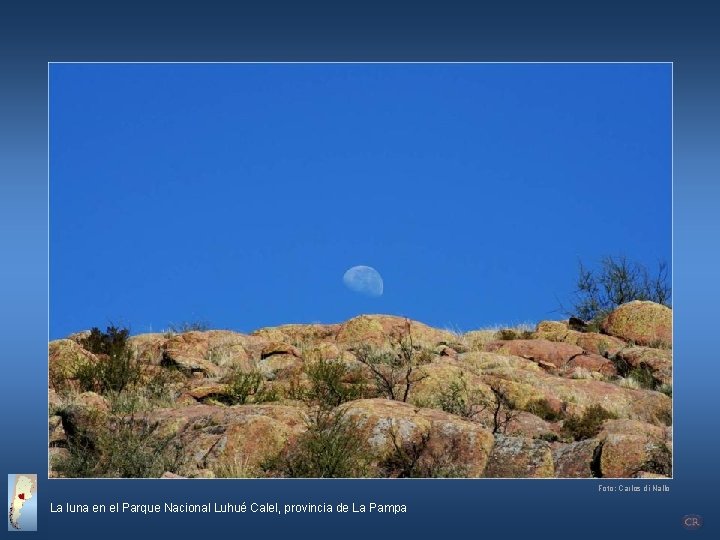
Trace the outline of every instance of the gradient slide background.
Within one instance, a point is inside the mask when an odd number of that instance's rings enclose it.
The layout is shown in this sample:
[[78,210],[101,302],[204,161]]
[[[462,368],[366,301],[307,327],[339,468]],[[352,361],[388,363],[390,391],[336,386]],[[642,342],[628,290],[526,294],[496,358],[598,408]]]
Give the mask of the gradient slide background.
[[[424,537],[681,538],[687,536],[718,538],[718,413],[717,300],[719,170],[720,78],[717,31],[720,26],[720,6],[704,2],[669,4],[509,2],[495,5],[415,2],[402,6],[339,3],[266,2],[251,5],[210,1],[199,4],[173,3],[171,7],[122,3],[14,3],[0,7],[0,357],[3,363],[0,398],[3,414],[1,461],[4,472],[38,472],[38,537],[121,538],[161,534],[173,538],[219,535],[226,538],[273,537]],[[598,484],[618,481],[239,481],[47,480],[47,262],[47,61],[409,60],[426,61],[674,61],[674,152],[675,462],[670,494],[598,494]],[[410,511],[404,515],[319,514],[294,516],[165,514],[150,516],[119,514],[50,514],[50,503],[281,501],[285,503],[330,502],[406,503]],[[682,529],[684,514],[701,514],[705,526],[693,532]],[[616,211],[632,211],[632,201],[622,201]]]

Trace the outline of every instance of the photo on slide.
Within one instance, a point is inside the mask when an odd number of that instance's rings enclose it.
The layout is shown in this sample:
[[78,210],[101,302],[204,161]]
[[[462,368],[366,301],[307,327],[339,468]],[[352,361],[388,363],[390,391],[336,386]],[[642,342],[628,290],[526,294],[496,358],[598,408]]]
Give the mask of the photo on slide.
[[49,68],[49,478],[543,478],[672,478],[672,65],[667,63],[50,63]]

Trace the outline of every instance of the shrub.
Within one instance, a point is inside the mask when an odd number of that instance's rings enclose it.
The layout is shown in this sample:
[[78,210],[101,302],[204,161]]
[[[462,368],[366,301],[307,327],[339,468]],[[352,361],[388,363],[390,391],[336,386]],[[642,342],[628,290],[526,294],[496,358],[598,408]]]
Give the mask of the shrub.
[[267,386],[261,373],[257,371],[245,372],[241,370],[235,370],[230,374],[227,388],[221,400],[231,405],[244,404],[249,402],[258,403],[273,401],[278,399],[277,393],[272,388]]
[[403,330],[397,335],[391,337],[393,347],[389,350],[378,350],[367,344],[360,345],[353,350],[358,361],[367,366],[372,374],[378,393],[385,396],[389,399],[406,402],[410,391],[415,384],[428,376],[419,368],[432,360],[432,351],[415,346],[411,335],[410,321],[406,318]]
[[651,369],[643,364],[632,369],[628,372],[627,377],[635,380],[640,388],[653,390],[657,387],[659,382],[654,377]]
[[518,329],[504,328],[497,331],[495,338],[501,340],[529,339],[533,339],[532,338],[534,334],[532,331],[525,329]]
[[363,396],[362,380],[352,384],[345,382],[346,378],[352,373],[342,361],[335,359],[328,360],[320,358],[314,361],[306,363],[304,369],[310,383],[310,388],[302,395],[303,400],[308,401],[325,408],[333,408],[345,402],[357,399]]
[[599,405],[592,405],[586,409],[583,415],[579,416],[575,415],[569,415],[563,424],[563,431],[575,440],[581,440],[591,438],[597,435],[600,431],[605,420],[618,418],[615,414],[608,411]]
[[560,420],[564,416],[562,412],[559,412],[552,408],[547,399],[536,399],[531,401],[526,405],[525,410],[530,413],[550,422],[554,422]]
[[630,363],[623,359],[619,355],[615,355],[611,360],[615,366],[618,376],[624,378],[620,380],[621,386],[654,390],[660,388],[662,385],[660,380],[656,379],[651,368],[647,364],[642,363],[638,366],[633,367]]
[[393,446],[392,451],[383,459],[379,463],[378,467],[383,476],[395,478],[461,478],[467,476],[467,466],[460,463],[460,452],[459,437],[455,435],[450,436],[449,444],[435,449],[432,443],[432,437],[429,431],[424,432],[418,437],[400,442],[396,427],[392,425],[388,433]]
[[91,441],[85,437],[70,437],[68,441],[68,455],[53,461],[53,467],[61,476],[75,478],[94,477],[143,478],[156,478],[166,471],[178,473],[184,462],[181,449],[169,435],[159,435],[158,424],[137,420],[132,416],[127,417],[116,417],[105,427],[101,429]]
[[441,390],[437,398],[437,405],[444,411],[470,420],[474,419],[490,406],[490,405],[481,391],[469,388],[463,372],[462,371],[455,380],[451,381],[449,385]]
[[168,328],[168,332],[174,334],[180,334],[189,332],[194,331],[206,331],[209,329],[209,325],[203,321],[185,321],[177,324],[171,323]]
[[129,331],[110,326],[105,333],[96,328],[92,329],[90,335],[81,342],[82,347],[100,356],[97,362],[86,361],[79,366],[76,375],[81,388],[86,391],[94,391],[104,394],[110,392],[121,392],[126,388],[137,383],[142,378],[142,367],[127,342]]
[[606,256],[601,260],[599,269],[592,271],[579,262],[579,273],[574,294],[575,298],[570,310],[562,309],[568,314],[593,323],[597,328],[597,323],[617,306],[635,300],[647,300],[666,305],[670,305],[671,292],[667,262],[659,262],[656,274],[651,274],[647,267],[637,262],[630,261],[625,257]]
[[313,411],[307,423],[307,430],[298,437],[295,442],[277,456],[263,464],[263,469],[271,475],[278,474],[285,477],[300,478],[339,478],[362,477],[368,474],[371,458],[371,452],[355,421],[346,415],[344,411],[318,408]]
[[248,457],[236,456],[232,458],[227,458],[215,464],[212,470],[217,478],[254,478],[259,476],[258,472],[250,463]]

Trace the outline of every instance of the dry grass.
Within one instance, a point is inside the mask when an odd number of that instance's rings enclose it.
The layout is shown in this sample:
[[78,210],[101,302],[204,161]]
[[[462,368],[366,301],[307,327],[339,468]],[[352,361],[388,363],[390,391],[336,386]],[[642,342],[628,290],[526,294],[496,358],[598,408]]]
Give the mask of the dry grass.
[[499,339],[499,334],[503,331],[509,331],[519,336],[535,331],[536,323],[523,322],[510,325],[497,325],[485,327],[465,332],[453,327],[446,328],[445,330],[453,334],[455,340],[462,345],[469,351],[478,352],[483,352],[486,344],[492,341]]
[[212,469],[217,479],[218,478],[255,478],[259,476],[256,468],[250,465],[250,461],[248,457],[240,455],[236,455],[231,458],[226,458],[216,463],[216,464]]
[[626,377],[622,377],[617,380],[616,384],[621,387],[631,389],[640,389],[641,387],[640,383],[634,378],[630,377],[624,378]]

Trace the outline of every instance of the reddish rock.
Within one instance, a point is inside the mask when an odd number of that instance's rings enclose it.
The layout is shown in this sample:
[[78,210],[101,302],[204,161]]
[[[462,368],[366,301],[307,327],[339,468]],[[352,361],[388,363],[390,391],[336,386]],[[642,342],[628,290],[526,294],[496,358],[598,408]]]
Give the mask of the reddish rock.
[[147,362],[154,365],[158,365],[162,362],[163,353],[168,337],[166,334],[158,333],[149,333],[145,334],[141,334],[129,337],[128,342],[129,346],[134,350],[136,358],[141,361]]
[[268,342],[262,349],[260,359],[265,359],[274,355],[289,355],[300,359],[301,355],[296,347],[280,342]]
[[670,450],[665,439],[665,430],[660,427],[638,421],[623,419],[609,420],[604,423],[603,430],[597,437],[602,443],[602,448],[600,462],[600,469],[603,477],[627,478],[632,477],[643,471],[669,475],[672,462]]
[[239,462],[245,463],[248,472],[253,471],[257,476],[257,467],[265,460],[273,457],[283,449],[287,443],[306,429],[306,418],[302,411],[296,407],[275,404],[226,406],[198,405],[187,407],[163,409],[148,413],[137,419],[158,422],[158,435],[172,437],[172,441],[180,446],[188,459],[183,475],[196,476],[199,470],[208,469],[224,472],[232,471],[231,464]]
[[672,310],[666,306],[647,301],[632,301],[618,307],[608,315],[601,325],[603,332],[634,343],[638,345],[655,347],[659,346],[672,347]]
[[555,342],[564,341],[569,331],[568,325],[566,321],[542,321],[537,324],[535,332],[535,337],[538,339],[543,339]]
[[50,387],[56,390],[78,389],[75,379],[79,368],[88,363],[94,363],[98,361],[97,356],[87,351],[74,340],[64,339],[49,342],[49,379]]
[[599,475],[597,460],[599,453],[600,441],[593,439],[588,439],[580,441],[566,444],[559,443],[554,446],[553,453],[553,457],[556,477],[563,478],[591,478]]
[[486,345],[486,350],[490,352],[497,352],[517,356],[531,360],[535,362],[553,366],[559,370],[564,370],[567,366],[568,362],[574,357],[583,354],[583,349],[577,346],[565,343],[553,342],[543,339],[517,339],[519,340],[495,341]]
[[341,325],[336,337],[337,343],[345,347],[356,345],[360,343],[371,344],[377,346],[386,346],[408,338],[408,331],[414,345],[432,348],[439,343],[448,343],[454,340],[455,335],[450,332],[436,329],[419,322],[400,317],[385,315],[362,315],[349,320]]
[[162,359],[162,363],[168,365],[173,365],[188,375],[192,375],[196,373],[200,374],[205,377],[211,377],[220,375],[221,371],[218,366],[208,360],[209,344],[209,337],[207,333],[193,331],[176,335],[168,339],[165,344]]
[[553,477],[555,473],[550,445],[546,441],[501,435],[495,435],[495,442],[488,461],[484,476],[491,478],[546,478]]
[[564,341],[578,346],[587,352],[605,357],[610,357],[616,354],[627,346],[625,342],[618,338],[604,334],[587,332],[569,331],[564,340]]
[[633,368],[643,369],[648,368],[654,378],[664,384],[672,384],[672,351],[665,349],[658,349],[643,347],[634,347],[625,349],[618,354],[619,359],[625,362]]
[[463,472],[461,476],[478,477],[483,474],[493,443],[493,435],[478,424],[439,410],[419,408],[405,403],[383,399],[365,399],[347,403],[343,406],[349,417],[357,421],[358,426],[377,454],[381,456],[388,456],[393,450],[395,444],[399,445],[417,443],[423,437],[427,437],[427,450],[422,459],[448,459],[448,464]]
[[583,368],[593,372],[597,372],[607,376],[615,376],[617,372],[615,365],[609,360],[596,354],[586,353],[574,357],[567,363],[566,370],[570,371],[575,368]]
[[532,439],[551,439],[556,437],[561,433],[558,424],[554,424],[528,412],[520,411],[511,420],[507,426],[505,434],[507,435]]

